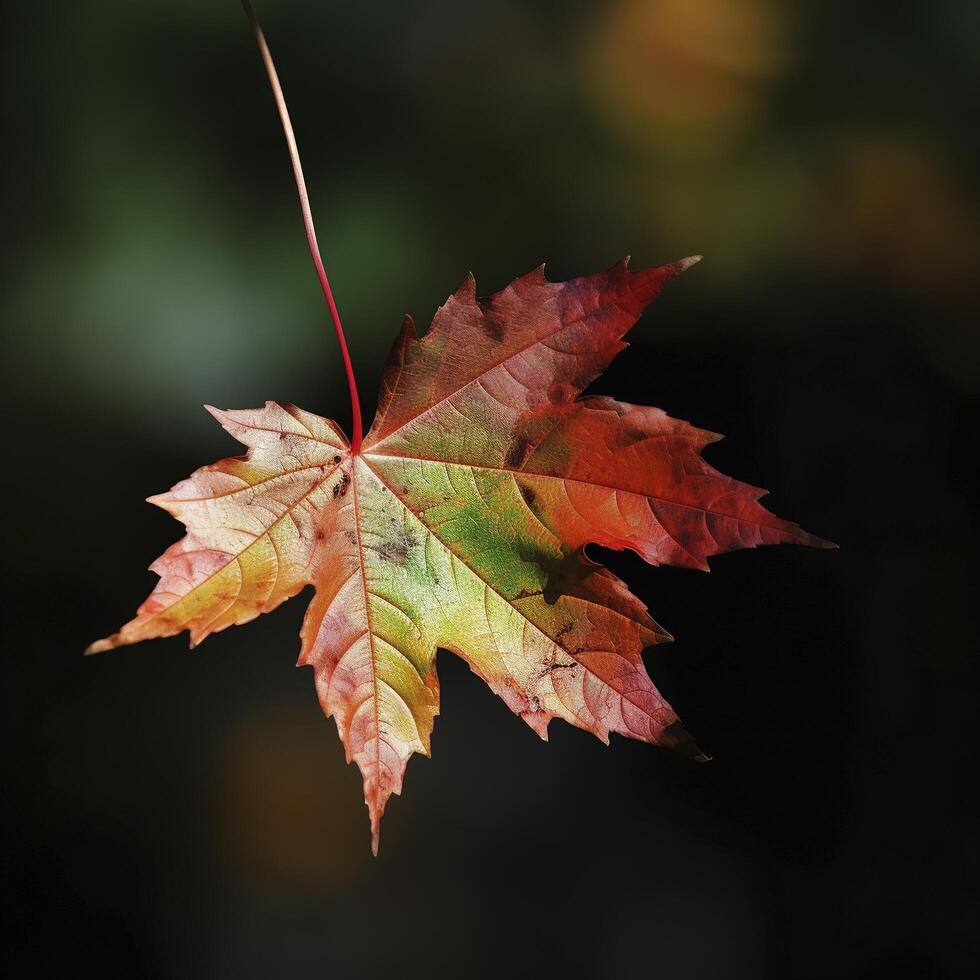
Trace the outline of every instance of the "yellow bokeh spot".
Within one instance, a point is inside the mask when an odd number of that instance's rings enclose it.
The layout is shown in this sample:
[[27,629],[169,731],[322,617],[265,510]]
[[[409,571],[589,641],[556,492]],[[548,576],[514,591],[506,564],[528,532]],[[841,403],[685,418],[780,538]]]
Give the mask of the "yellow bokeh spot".
[[759,115],[767,85],[781,74],[788,61],[783,17],[778,6],[761,0],[624,0],[614,5],[588,34],[587,65],[588,84],[601,114],[630,140],[684,148],[710,147],[730,137]]

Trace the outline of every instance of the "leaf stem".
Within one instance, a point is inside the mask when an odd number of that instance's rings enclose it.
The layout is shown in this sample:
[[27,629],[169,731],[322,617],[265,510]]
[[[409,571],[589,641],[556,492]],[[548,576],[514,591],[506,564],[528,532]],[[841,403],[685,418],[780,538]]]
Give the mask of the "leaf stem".
[[359,453],[363,437],[361,410],[355,375],[336,303],[324,268],[319,249],[303,172],[297,145],[285,100],[273,60],[257,17],[249,0],[240,0],[255,36],[281,121],[291,161],[310,252],[334,325],[345,368],[350,397],[352,420],[351,452],[354,456]]

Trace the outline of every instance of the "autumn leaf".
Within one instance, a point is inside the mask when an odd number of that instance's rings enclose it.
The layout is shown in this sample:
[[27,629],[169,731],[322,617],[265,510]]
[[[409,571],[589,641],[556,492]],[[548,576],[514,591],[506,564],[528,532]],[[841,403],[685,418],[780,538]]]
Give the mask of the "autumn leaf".
[[250,452],[203,468],[165,494],[149,499],[186,524],[188,534],[151,566],[161,579],[132,622],[90,648],[91,653],[189,629],[193,645],[215,631],[250,621],[311,584],[316,591],[303,623],[300,664],[312,665],[320,702],[362,773],[376,849],[380,816],[391,793],[400,793],[406,762],[413,752],[427,754],[439,699],[436,648],[459,654],[543,739],[550,720],[557,716],[606,740],[612,731],[704,758],[647,675],[640,655],[645,647],[670,638],[622,582],[582,553],[587,543],[635,551],[649,562],[704,569],[707,556],[764,543],[824,543],[769,513],[756,501],[763,491],[723,476],[703,461],[699,452],[718,437],[649,408],[579,394],[625,345],[621,339],[665,282],[692,263],[687,261],[634,273],[624,262],[603,274],[551,284],[539,268],[486,300],[477,299],[471,276],[440,310],[421,340],[408,319],[387,364],[376,421],[356,455],[337,424],[283,403],[246,411],[208,410]]
[[611,732],[673,748],[695,759],[705,759],[650,679],[641,660],[644,648],[671,638],[620,580],[585,555],[586,544],[634,551],[650,563],[704,569],[710,555],[764,543],[827,544],[765,510],[757,501],[764,492],[722,475],[702,460],[701,451],[719,437],[649,408],[581,394],[624,347],[623,337],[667,281],[697,261],[691,258],[659,268],[631,271],[625,260],[606,272],[561,283],[548,282],[541,267],[482,300],[471,276],[442,307],[421,339],[408,317],[387,364],[374,425],[362,440],[359,403],[340,322],[316,245],[292,130],[263,37],[253,20],[290,146],[314,261],[335,323],[350,383],[354,437],[349,441],[336,423],[277,401],[255,410],[208,410],[249,452],[202,468],[168,492],[149,499],[185,524],[187,533],[151,566],[160,581],[129,624],[89,647],[91,653],[188,630],[194,646],[213,633],[270,611],[308,586],[315,589],[301,631],[300,664],[312,666],[319,700],[362,774],[376,854],[381,817],[391,793],[399,793],[411,754],[428,754],[440,694],[435,659],[438,647],[455,652],[543,739],[556,716],[607,741]]

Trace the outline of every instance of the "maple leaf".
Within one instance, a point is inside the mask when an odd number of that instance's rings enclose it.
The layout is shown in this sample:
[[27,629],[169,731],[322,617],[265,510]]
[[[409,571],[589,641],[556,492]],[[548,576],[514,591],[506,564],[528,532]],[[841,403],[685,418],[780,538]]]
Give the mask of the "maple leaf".
[[670,638],[620,580],[583,555],[586,543],[634,551],[650,562],[705,569],[707,556],[763,543],[825,544],[758,504],[762,491],[722,475],[704,462],[699,452],[718,437],[653,409],[579,394],[625,345],[621,338],[666,281],[693,263],[689,260],[634,273],[624,261],[606,273],[554,284],[538,269],[485,300],[477,299],[472,277],[441,307],[421,340],[408,318],[386,367],[376,420],[356,455],[337,424],[281,402],[246,411],[208,410],[250,452],[200,469],[166,494],[149,498],[184,523],[189,533],[151,566],[161,579],[134,619],[117,633],[92,645],[91,652],[190,630],[193,645],[225,627],[247,622],[310,585],[316,590],[304,620],[299,663],[313,666],[318,697],[362,773],[376,850],[380,816],[391,793],[400,793],[406,762],[413,752],[427,754],[440,695],[434,660],[438,647],[456,652],[544,739],[550,719],[559,717],[606,740],[612,731],[704,758],[649,678],[641,658],[643,648]]
[[302,625],[299,664],[312,666],[319,700],[361,772],[376,854],[382,813],[391,794],[400,792],[407,761],[413,753],[427,754],[440,696],[435,660],[438,647],[456,652],[543,739],[555,716],[607,740],[611,731],[705,759],[643,668],[642,650],[670,638],[620,580],[585,555],[586,544],[633,550],[650,563],[705,569],[708,555],[778,542],[831,546],[768,512],[757,501],[764,492],[718,473],[701,458],[701,449],[719,437],[649,408],[581,394],[625,345],[622,338],[665,283],[697,261],[696,257],[653,269],[630,271],[625,260],[606,272],[561,283],[547,282],[541,266],[487,299],[478,299],[472,275],[442,307],[421,339],[407,317],[385,370],[375,423],[363,439],[358,393],[340,319],[319,253],[292,127],[268,48],[247,0],[242,0],[255,32],[285,131],[313,260],[334,322],[346,370],[352,409],[351,442],[335,423],[290,405],[268,401],[262,410],[209,411],[249,452],[202,468],[167,493],[148,498],[184,523],[188,533],[151,565],[160,581],[129,624],[89,647],[89,654],[189,629],[193,646],[216,631],[248,622],[311,585],[315,591]]

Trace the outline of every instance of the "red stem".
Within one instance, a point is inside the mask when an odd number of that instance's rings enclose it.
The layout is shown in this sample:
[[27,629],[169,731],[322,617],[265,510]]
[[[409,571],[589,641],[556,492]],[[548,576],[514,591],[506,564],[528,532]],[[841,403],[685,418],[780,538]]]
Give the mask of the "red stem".
[[352,417],[352,432],[351,451],[354,456],[360,452],[363,436],[361,412],[356,380],[338,310],[324,267],[319,250],[304,177],[298,149],[285,100],[273,60],[258,20],[249,0],[240,0],[255,36],[273,94],[281,121],[292,165],[309,248],[335,329],[345,368],[350,397]]

